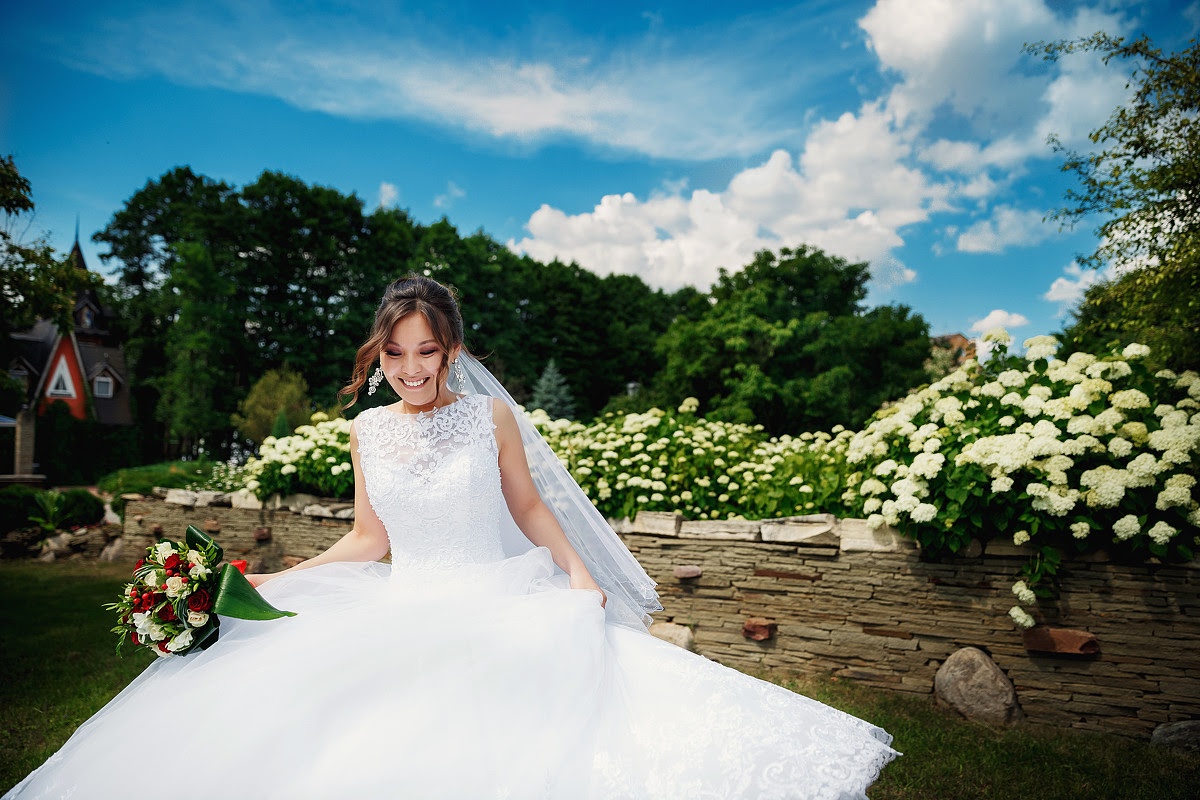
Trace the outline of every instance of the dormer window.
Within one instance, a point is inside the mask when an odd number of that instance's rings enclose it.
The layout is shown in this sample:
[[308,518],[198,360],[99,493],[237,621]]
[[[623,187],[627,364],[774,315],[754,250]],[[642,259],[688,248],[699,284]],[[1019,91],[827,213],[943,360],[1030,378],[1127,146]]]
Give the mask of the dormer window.
[[98,376],[94,379],[93,386],[93,393],[96,398],[101,399],[113,398],[113,379],[109,376]]

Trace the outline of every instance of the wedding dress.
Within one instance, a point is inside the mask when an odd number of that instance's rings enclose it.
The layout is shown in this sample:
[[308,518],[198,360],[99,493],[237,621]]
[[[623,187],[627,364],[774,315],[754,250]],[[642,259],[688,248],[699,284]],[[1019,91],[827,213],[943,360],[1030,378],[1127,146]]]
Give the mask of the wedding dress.
[[362,412],[355,422],[367,495],[391,538],[392,564],[334,563],[284,575],[263,586],[264,597],[298,616],[266,622],[226,620],[217,644],[194,655],[160,659],[76,732],[63,748],[3,798],[130,798],[155,793],[178,798],[382,798],[527,799],[859,798],[895,753],[884,730],[802,696],[735,671],[606,618],[597,591],[571,590],[544,547],[506,557],[498,521],[504,514],[490,396],[470,395],[432,412],[406,416],[381,407]]

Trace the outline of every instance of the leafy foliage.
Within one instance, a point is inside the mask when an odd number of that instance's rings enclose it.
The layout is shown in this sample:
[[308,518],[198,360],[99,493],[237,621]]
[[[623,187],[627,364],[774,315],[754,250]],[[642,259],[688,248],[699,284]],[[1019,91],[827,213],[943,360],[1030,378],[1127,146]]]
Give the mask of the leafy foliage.
[[1069,150],[1054,136],[1050,143],[1064,158],[1062,171],[1075,173],[1081,186],[1066,193],[1068,205],[1050,216],[1067,227],[1099,217],[1097,249],[1081,260],[1094,267],[1110,265],[1118,270],[1118,276],[1090,287],[1064,337],[1069,347],[1092,353],[1136,341],[1151,346],[1154,365],[1179,371],[1200,367],[1200,193],[1195,189],[1200,182],[1200,44],[1195,40],[1178,53],[1165,54],[1145,36],[1130,41],[1099,32],[1087,38],[1029,45],[1026,49],[1051,61],[1080,52],[1097,53],[1106,66],[1115,61],[1128,64],[1131,100],[1114,110],[1106,122],[1089,136],[1098,149],[1084,154]]
[[808,247],[781,250],[778,256],[765,250],[736,274],[723,270],[709,295],[708,307],[676,319],[658,344],[666,363],[657,380],[657,387],[671,397],[696,396],[712,418],[745,423],[758,422],[777,433],[861,424],[883,401],[899,396],[924,381],[923,363],[929,354],[928,325],[904,306],[886,306],[864,311],[861,306],[869,273],[866,263],[853,264]]
[[299,425],[309,421],[312,411],[307,396],[308,386],[302,375],[287,368],[267,371],[254,385],[247,396],[239,405],[239,412],[233,415],[233,421],[242,435],[256,443],[260,443],[269,435],[279,438],[288,435]]
[[52,319],[62,328],[69,327],[77,293],[84,288],[93,287],[99,282],[99,277],[80,269],[69,259],[59,258],[43,237],[23,244],[20,233],[28,226],[22,220],[22,216],[34,210],[30,182],[19,173],[12,156],[0,156],[0,210],[3,214],[3,221],[0,225],[0,363],[8,364],[15,352],[10,333],[31,327],[39,318]]

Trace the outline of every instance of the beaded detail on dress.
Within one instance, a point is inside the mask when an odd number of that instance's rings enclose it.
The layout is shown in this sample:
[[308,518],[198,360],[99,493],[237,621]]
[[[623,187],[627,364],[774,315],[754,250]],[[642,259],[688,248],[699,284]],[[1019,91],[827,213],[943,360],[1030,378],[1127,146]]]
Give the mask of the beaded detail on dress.
[[504,558],[499,529],[503,501],[490,396],[470,395],[432,411],[406,415],[378,407],[364,411],[355,420],[364,481],[369,501],[388,532],[394,566],[404,569],[447,569],[474,563],[491,563]]

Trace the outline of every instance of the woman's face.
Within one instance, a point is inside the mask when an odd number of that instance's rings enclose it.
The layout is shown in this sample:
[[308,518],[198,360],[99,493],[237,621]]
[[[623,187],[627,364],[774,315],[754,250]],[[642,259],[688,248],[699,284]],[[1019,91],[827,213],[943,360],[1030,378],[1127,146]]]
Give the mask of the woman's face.
[[428,407],[439,401],[448,402],[454,399],[449,393],[438,398],[439,382],[438,374],[444,362],[457,358],[457,348],[448,355],[437,341],[424,315],[414,312],[399,320],[393,328],[389,339],[384,345],[380,355],[380,364],[390,385],[407,405],[417,407]]

